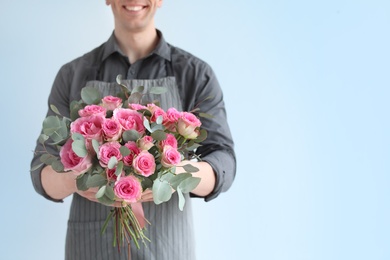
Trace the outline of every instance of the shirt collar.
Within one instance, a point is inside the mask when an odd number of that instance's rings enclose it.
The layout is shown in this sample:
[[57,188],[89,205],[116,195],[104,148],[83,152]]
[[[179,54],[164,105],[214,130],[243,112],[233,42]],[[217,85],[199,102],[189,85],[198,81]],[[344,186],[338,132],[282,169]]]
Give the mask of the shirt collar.
[[[169,61],[171,61],[171,50],[168,44],[165,40],[161,31],[157,30],[156,30],[159,38],[159,42],[155,48],[149,56],[155,54]],[[125,56],[121,50],[120,49],[113,31],[110,37],[106,43],[104,47],[103,53],[102,60],[103,61],[109,57],[111,55],[115,53],[119,53],[120,55]]]

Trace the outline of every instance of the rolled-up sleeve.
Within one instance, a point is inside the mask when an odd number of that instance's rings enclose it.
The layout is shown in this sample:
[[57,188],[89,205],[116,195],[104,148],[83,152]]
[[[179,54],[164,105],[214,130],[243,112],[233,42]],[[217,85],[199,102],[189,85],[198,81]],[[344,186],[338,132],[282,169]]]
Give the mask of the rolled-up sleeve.
[[[205,197],[205,201],[209,201],[215,198],[221,193],[227,191],[231,186],[235,178],[236,172],[236,158],[234,150],[234,143],[228,123],[227,114],[223,97],[223,93],[215,74],[210,66],[203,62],[198,68],[194,76],[194,82],[191,86],[197,86],[186,94],[187,104],[191,102],[190,108],[199,107],[200,111],[211,115],[213,118],[207,118],[201,117],[202,126],[208,133],[207,139],[203,142],[201,147],[197,149],[197,153],[203,161],[208,162],[214,170],[216,177],[216,183],[213,192]],[[187,99],[193,98],[192,102]]]

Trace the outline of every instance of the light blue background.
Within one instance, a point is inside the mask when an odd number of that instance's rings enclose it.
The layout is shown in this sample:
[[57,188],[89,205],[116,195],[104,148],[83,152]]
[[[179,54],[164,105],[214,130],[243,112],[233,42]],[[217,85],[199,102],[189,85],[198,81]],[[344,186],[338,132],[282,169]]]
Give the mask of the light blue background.
[[[199,200],[195,201],[195,218],[198,260],[222,259],[307,260],[390,259],[389,159],[390,155],[389,121],[390,73],[390,2],[386,0],[330,0],[326,1],[250,0],[241,1],[219,0],[205,0],[191,1],[167,0],[158,12],[156,23],[169,42],[191,52],[208,62],[214,69],[223,88],[232,132],[235,138],[238,161],[237,178],[229,192],[208,203]],[[36,138],[46,111],[46,100],[55,76],[61,65],[101,44],[110,36],[113,26],[111,11],[102,1],[91,0],[43,1],[2,1],[0,12],[0,73],[2,94],[0,105],[3,112],[1,151],[2,184],[0,200],[3,207],[0,216],[2,228],[1,259],[63,259],[65,232],[70,199],[60,205],[45,200],[34,192],[29,175],[29,165]]]

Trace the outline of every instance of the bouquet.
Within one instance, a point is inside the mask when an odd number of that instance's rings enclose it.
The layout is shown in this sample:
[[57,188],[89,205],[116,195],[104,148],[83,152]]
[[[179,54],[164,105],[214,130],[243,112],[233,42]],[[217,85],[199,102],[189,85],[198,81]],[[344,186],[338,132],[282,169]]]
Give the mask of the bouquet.
[[[183,160],[200,159],[193,152],[207,136],[207,131],[200,129],[201,123],[199,119],[195,114],[196,109],[190,112],[181,112],[172,107],[164,111],[157,102],[142,103],[144,88],[138,87],[130,91],[121,81],[120,74],[117,78],[121,91],[114,96],[106,96],[102,97],[99,91],[91,87],[84,87],[81,92],[81,100],[70,102],[70,118],[62,116],[55,106],[51,105],[51,110],[57,115],[49,116],[43,121],[43,131],[39,138],[39,142],[43,145],[45,151],[35,151],[42,153],[40,157],[41,164],[35,166],[32,170],[39,168],[44,164],[51,165],[55,171],[60,172],[72,171],[77,176],[76,181],[78,190],[86,190],[92,188],[97,188],[96,199],[103,204],[110,206],[119,201],[122,203],[122,207],[113,207],[108,216],[102,228],[102,234],[106,230],[109,220],[114,221],[114,236],[113,245],[121,246],[125,241],[133,240],[139,249],[139,241],[149,240],[144,233],[144,229],[135,215],[132,206],[140,199],[142,192],[148,189],[152,190],[154,203],[159,204],[169,200],[175,191],[179,197],[179,209],[183,210],[185,203],[184,193],[189,193],[199,184],[200,179],[192,176],[198,169],[189,164],[179,166]],[[59,156],[49,153],[45,146],[47,142],[59,148]],[[149,94],[162,94],[167,90],[163,87],[154,87],[149,90]],[[184,173],[176,174],[177,167],[184,167]]]

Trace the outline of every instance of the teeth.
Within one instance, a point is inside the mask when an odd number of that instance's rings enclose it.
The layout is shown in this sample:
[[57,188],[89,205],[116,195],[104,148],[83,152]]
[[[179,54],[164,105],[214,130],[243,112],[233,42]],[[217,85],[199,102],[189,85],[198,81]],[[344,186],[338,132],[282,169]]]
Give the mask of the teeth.
[[141,6],[126,6],[126,9],[130,11],[139,11],[143,9],[143,7]]

